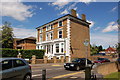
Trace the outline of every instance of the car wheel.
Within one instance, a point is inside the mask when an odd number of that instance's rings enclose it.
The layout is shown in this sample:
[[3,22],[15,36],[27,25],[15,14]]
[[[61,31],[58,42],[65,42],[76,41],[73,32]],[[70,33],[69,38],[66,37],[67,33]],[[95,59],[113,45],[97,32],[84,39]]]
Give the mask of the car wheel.
[[78,67],[77,65],[76,70],[79,71],[80,69],[79,65]]
[[26,75],[24,78],[24,80],[31,80],[31,76],[30,75]]

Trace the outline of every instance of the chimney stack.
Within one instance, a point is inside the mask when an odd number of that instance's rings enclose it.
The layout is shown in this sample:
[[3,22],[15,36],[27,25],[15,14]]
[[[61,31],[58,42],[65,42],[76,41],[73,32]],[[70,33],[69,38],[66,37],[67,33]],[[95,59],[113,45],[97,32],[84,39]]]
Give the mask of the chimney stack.
[[71,10],[71,15],[75,17],[77,17],[76,12],[76,10],[72,9]]
[[82,14],[82,20],[86,21],[86,15],[84,14]]

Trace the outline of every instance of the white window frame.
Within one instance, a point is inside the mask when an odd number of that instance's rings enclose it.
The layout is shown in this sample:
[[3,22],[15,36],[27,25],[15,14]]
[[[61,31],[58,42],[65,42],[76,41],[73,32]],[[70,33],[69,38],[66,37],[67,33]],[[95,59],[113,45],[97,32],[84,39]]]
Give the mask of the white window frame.
[[62,23],[62,27],[63,26],[63,20],[60,20],[58,23],[58,27],[61,27],[61,26],[59,26],[59,23],[61,21]]
[[[49,32],[50,37],[50,41],[51,40],[53,40],[53,31],[51,32]],[[52,39],[51,38],[51,33],[52,35]]]
[[40,27],[40,33],[44,32],[43,31],[42,27],[41,29]]
[[[43,40],[43,35],[41,33],[39,37],[41,37],[39,39],[41,43]],[[41,40],[41,38],[42,38],[42,39]]]
[[[58,43],[56,43],[55,45],[55,49],[56,53],[59,53],[60,52],[60,48],[60,44]],[[59,45],[58,47],[59,47],[59,48],[58,48],[59,52],[57,52],[56,47],[57,44]]]
[[63,37],[63,29],[61,28],[59,29],[58,30],[58,39],[59,37],[59,31],[62,31],[62,39]]
[[[61,53],[64,53],[64,42],[61,42],[60,44],[61,48],[60,46],[60,51]],[[63,48],[63,52],[62,52],[62,48]],[[62,45],[63,43],[63,46]]]

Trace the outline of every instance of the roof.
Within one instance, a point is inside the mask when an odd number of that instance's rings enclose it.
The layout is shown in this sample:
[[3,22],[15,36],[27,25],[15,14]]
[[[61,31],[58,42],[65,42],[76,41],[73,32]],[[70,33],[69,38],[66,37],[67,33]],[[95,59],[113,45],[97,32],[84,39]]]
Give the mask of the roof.
[[13,38],[17,41],[23,40],[27,39],[36,40],[36,38],[31,36],[31,37],[21,39],[19,38]]
[[22,59],[20,58],[16,58],[12,57],[14,58],[0,58],[0,62],[4,60],[16,59]]
[[35,29],[37,29],[48,24],[60,19],[68,16],[75,18],[79,20],[88,24],[89,25],[92,23],[88,23],[88,22],[76,17],[72,16],[71,14],[67,14],[67,15],[61,17],[51,21],[38,27]]
[[107,51],[116,51],[115,48],[110,47],[105,50]]
[[34,37],[29,37],[27,38],[23,38],[26,39],[31,39],[36,40],[36,38]]

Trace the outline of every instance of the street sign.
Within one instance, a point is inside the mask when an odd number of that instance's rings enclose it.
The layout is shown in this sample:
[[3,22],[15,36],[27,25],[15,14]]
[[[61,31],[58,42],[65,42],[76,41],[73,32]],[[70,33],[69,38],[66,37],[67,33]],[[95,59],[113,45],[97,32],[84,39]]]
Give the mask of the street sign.
[[87,38],[84,42],[84,45],[87,46],[88,46],[89,42],[89,40]]

